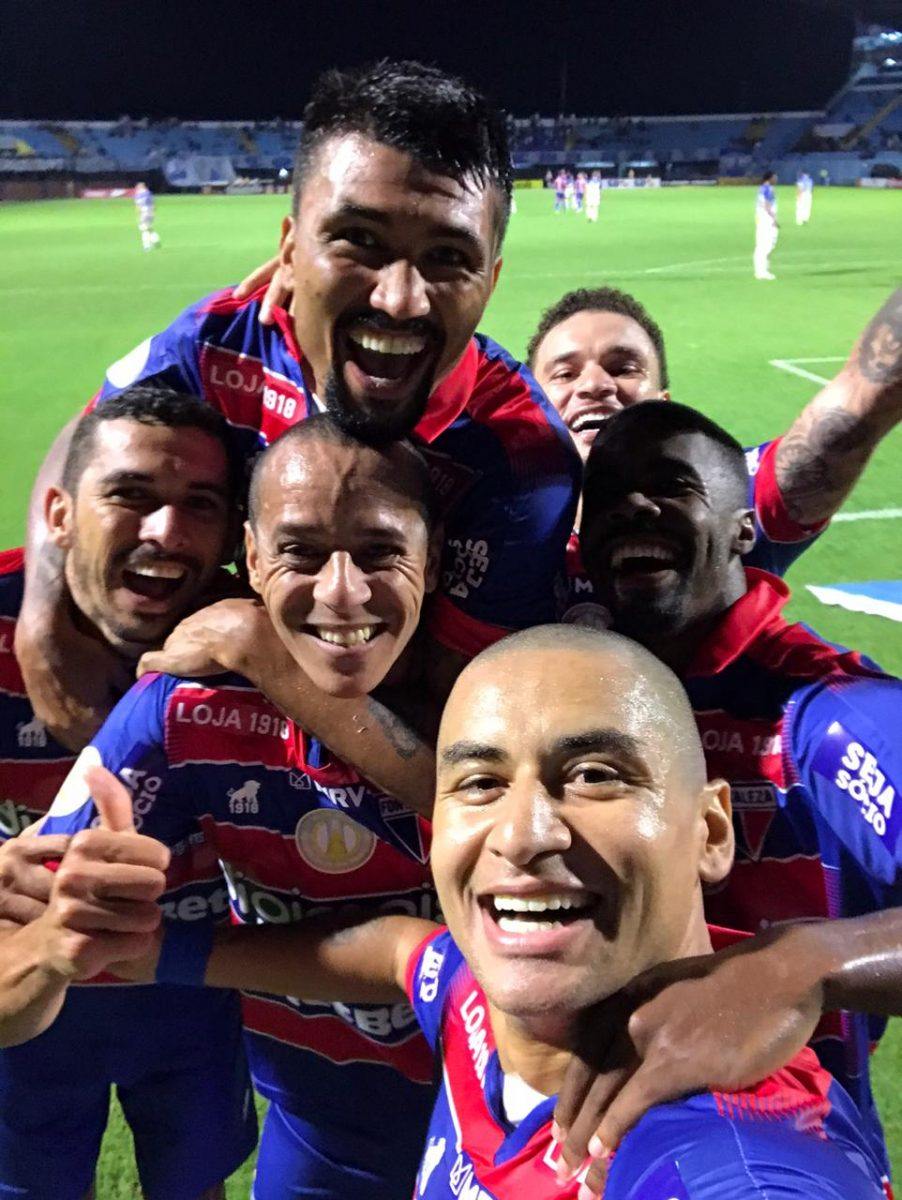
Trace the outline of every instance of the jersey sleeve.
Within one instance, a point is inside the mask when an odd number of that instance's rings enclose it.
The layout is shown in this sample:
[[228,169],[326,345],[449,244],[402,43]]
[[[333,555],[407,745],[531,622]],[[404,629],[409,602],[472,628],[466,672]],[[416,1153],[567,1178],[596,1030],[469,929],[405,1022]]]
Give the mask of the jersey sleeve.
[[902,802],[898,796],[902,783],[902,745],[897,734],[902,726],[902,681],[886,676],[874,678],[837,678],[824,680],[797,693],[788,707],[784,731],[784,753],[791,781],[801,784],[818,814],[871,880],[891,890],[888,902],[902,904]]
[[170,769],[165,747],[165,716],[168,697],[176,682],[172,677],[150,674],[141,678],[116,706],[90,745],[81,752],[51,805],[41,830],[45,834],[74,834],[95,824],[97,812],[84,776],[90,766],[102,765],[120,778],[132,793],[135,825],[138,832],[154,837],[170,847],[182,847],[196,831],[196,823],[189,802],[179,795],[179,784]]
[[463,960],[447,929],[439,929],[425,939],[415,950],[409,960],[406,973],[405,990],[418,1022],[430,1046],[434,1050],[438,1043],[450,981]]
[[755,514],[756,542],[751,552],[744,557],[746,565],[760,568],[782,577],[795,560],[809,548],[830,522],[824,521],[808,527],[800,526],[788,513],[777,482],[775,462],[780,439],[746,450],[746,458],[750,479],[749,502]]
[[204,319],[212,297],[207,297],[183,311],[168,327],[146,339],[109,367],[101,387],[91,402],[91,407],[117,395],[127,387],[152,377],[180,392],[199,397],[204,394],[199,361],[199,353]]
[[572,531],[581,477],[581,464],[570,437],[529,372],[498,347],[484,338],[483,357],[468,412],[478,429],[483,458],[474,465],[482,471],[479,479],[456,505],[446,520],[446,538],[442,568],[442,587],[431,608],[430,632],[442,645],[470,657],[511,631],[556,621],[564,579],[564,555]]

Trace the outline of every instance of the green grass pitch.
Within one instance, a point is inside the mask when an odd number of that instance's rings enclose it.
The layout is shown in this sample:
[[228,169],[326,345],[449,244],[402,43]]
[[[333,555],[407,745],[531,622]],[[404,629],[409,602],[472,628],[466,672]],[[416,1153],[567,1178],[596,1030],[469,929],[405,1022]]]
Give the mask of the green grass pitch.
[[[541,309],[569,288],[607,283],[633,291],[661,323],[667,339],[673,396],[713,415],[747,444],[782,432],[819,383],[771,364],[777,359],[823,379],[835,372],[855,337],[899,278],[902,208],[898,191],[815,190],[811,225],[795,228],[792,189],[779,189],[783,228],[771,262],[777,282],[757,282],[752,279],[753,191],[741,187],[605,193],[596,227],[574,214],[552,216],[550,193],[521,190],[505,248],[505,268],[482,327],[519,355]],[[105,367],[199,296],[239,277],[275,250],[287,197],[163,197],[156,208],[163,249],[144,254],[129,201],[71,201],[0,205],[0,300],[4,317],[0,331],[0,444],[4,446],[0,515],[0,545],[20,544],[27,495],[35,470],[55,432],[98,386]],[[898,578],[902,567],[899,545],[900,521],[886,518],[837,523],[792,570],[792,614],[815,625],[826,637],[863,649],[895,671],[902,671],[902,628],[891,622],[825,608],[804,592],[804,584]],[[902,1035],[893,1027],[876,1057],[877,1085],[897,1174],[902,1170]],[[902,507],[898,464],[902,438],[897,432],[882,445],[847,508],[849,513]],[[137,1195],[126,1132],[115,1111],[99,1174],[97,1200],[120,1200]],[[248,1195],[249,1168],[229,1183],[230,1199]]]

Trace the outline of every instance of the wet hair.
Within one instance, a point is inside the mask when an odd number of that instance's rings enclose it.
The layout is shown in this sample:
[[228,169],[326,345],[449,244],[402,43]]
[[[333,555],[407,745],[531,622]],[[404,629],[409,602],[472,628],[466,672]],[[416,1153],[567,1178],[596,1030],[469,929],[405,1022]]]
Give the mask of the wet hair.
[[528,344],[526,356],[530,369],[534,370],[536,358],[540,344],[551,330],[574,315],[583,312],[610,312],[625,316],[633,320],[645,330],[654,346],[659,366],[661,389],[669,388],[669,380],[665,349],[662,331],[641,303],[629,293],[610,287],[600,287],[593,289],[582,288],[568,292],[543,312],[538,325]]
[[223,416],[208,403],[194,396],[181,393],[152,378],[130,385],[117,395],[98,404],[80,419],[74,430],[62,472],[62,485],[72,496],[76,494],[80,480],[93,452],[97,429],[102,423],[117,420],[127,420],[149,426],[198,429],[222,444],[227,464],[227,482],[229,498],[236,503],[243,502],[246,475],[244,459]]
[[587,493],[591,487],[593,471],[593,457],[613,439],[636,436],[646,443],[681,434],[700,434],[717,445],[729,485],[732,499],[738,507],[746,506],[748,499],[748,468],[744,449],[737,440],[722,427],[697,409],[672,401],[647,401],[621,410],[604,421],[593,444],[586,467],[585,486]]
[[296,214],[305,184],[320,146],[332,137],[356,133],[406,153],[431,172],[448,176],[463,184],[473,181],[495,189],[497,196],[496,229],[500,246],[509,218],[513,179],[505,116],[481,94],[464,81],[437,68],[416,62],[383,60],[358,70],[330,70],[319,76],[303,115],[304,125],[294,164],[293,207]]
[[317,443],[370,451],[384,458],[391,473],[391,483],[394,490],[408,498],[420,508],[430,533],[439,521],[441,512],[438,495],[433,483],[429,466],[422,452],[408,439],[401,439],[376,447],[353,436],[340,428],[328,413],[321,412],[289,428],[256,458],[251,476],[248,499],[248,517],[251,525],[256,531],[260,512],[263,482],[271,464],[289,446],[301,447],[309,443]]

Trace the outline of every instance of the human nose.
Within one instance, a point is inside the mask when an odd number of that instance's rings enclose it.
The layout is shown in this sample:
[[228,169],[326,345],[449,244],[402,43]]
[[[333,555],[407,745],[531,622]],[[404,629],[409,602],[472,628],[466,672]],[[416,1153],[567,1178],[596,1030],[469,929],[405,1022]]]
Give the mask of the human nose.
[[488,849],[511,864],[523,868],[540,856],[567,851],[571,844],[570,829],[561,818],[558,806],[538,779],[533,779],[510,785],[499,810],[488,840]]
[[585,366],[581,372],[576,384],[575,395],[582,398],[595,398],[615,394],[617,390],[617,383],[604,367],[597,363],[590,363]]
[[610,518],[616,522],[628,523],[640,516],[649,516],[656,519],[660,514],[660,508],[654,499],[639,490],[624,493],[610,510]]
[[381,268],[371,299],[372,307],[385,313],[397,322],[425,317],[429,314],[430,306],[425,280],[415,265],[404,259],[397,259]]
[[140,532],[142,540],[155,543],[164,549],[174,550],[183,546],[186,540],[184,528],[176,505],[161,505],[142,517]]
[[351,554],[346,551],[336,551],[331,555],[318,574],[313,593],[314,600],[337,612],[347,612],[366,603],[370,599],[371,593],[365,574],[356,564]]

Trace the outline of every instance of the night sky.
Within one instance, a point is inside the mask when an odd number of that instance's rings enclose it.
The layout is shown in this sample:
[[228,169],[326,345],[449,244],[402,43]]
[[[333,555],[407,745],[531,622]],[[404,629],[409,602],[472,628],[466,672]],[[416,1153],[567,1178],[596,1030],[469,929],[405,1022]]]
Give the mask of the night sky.
[[847,5],[837,0],[581,0],[483,0],[355,0],[314,3],[292,0],[0,0],[0,115],[8,117],[114,118],[124,114],[193,118],[299,118],[313,77],[325,67],[359,64],[381,56],[421,58],[467,76],[514,114],[549,113],[564,112],[610,115],[779,110],[820,107],[843,82],[849,68],[853,19]]

